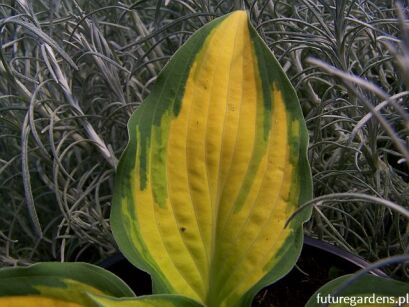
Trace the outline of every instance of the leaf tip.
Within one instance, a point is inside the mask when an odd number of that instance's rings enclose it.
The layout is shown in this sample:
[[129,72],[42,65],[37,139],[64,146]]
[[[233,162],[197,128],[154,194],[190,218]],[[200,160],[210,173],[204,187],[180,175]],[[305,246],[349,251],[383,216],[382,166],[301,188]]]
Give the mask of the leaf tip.
[[234,19],[233,18],[238,20],[239,22],[247,24],[248,20],[248,15],[246,10],[238,10],[231,13],[230,18]]

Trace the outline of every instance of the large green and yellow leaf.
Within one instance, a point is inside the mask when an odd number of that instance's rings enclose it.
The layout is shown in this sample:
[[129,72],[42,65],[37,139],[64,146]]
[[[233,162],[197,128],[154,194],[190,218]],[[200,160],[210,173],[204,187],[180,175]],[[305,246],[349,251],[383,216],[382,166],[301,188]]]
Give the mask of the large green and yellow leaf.
[[96,306],[96,303],[89,298],[89,294],[110,296],[117,297],[133,297],[134,294],[123,281],[111,273],[99,267],[84,263],[40,263],[28,267],[6,268],[0,270],[0,306],[26,307],[59,306],[63,307],[76,306]]
[[311,197],[311,177],[306,155],[308,136],[299,103],[294,90],[279,64],[249,22],[246,12],[238,11],[213,21],[195,33],[175,55],[161,73],[150,95],[133,115],[128,124],[130,140],[118,166],[111,219],[114,236],[121,250],[132,263],[151,274],[155,293],[174,293],[186,296],[212,307],[249,305],[259,289],[286,274],[296,262],[302,245],[302,223],[310,216],[308,211],[301,213],[285,228],[286,220],[300,205]]
[[381,307],[392,307],[394,306],[409,307],[409,284],[404,282],[394,280],[370,275],[363,276],[342,290],[337,292],[337,289],[350,279],[351,275],[345,275],[331,281],[320,288],[310,299],[307,303],[305,307],[320,307],[324,305],[331,307],[346,307],[350,306],[363,307],[370,307],[374,306]]

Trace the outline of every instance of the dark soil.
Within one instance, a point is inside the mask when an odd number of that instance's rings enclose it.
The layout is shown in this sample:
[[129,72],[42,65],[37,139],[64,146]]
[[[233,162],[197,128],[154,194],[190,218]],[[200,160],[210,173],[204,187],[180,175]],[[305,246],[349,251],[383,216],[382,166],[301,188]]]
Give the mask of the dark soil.
[[[357,271],[360,268],[355,264],[336,255],[330,252],[310,245],[304,244],[304,248],[295,268],[283,278],[272,285],[261,290],[255,298],[251,307],[303,307],[313,293],[327,282],[339,276]],[[108,269],[124,280],[134,291],[138,295],[151,294],[151,283],[150,276],[146,273],[139,270],[134,267],[121,255],[116,255],[105,261],[102,266]]]

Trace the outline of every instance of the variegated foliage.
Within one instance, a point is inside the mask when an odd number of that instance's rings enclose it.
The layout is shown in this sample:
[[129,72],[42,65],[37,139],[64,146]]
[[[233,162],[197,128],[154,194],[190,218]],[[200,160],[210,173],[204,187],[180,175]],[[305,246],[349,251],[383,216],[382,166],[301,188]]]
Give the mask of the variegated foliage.
[[311,197],[311,177],[306,155],[308,137],[300,106],[293,88],[279,64],[250,23],[246,12],[238,11],[213,21],[195,33],[175,55],[159,76],[157,82],[150,95],[133,115],[128,124],[130,140],[118,166],[111,220],[114,236],[121,250],[132,263],[151,274],[155,293],[181,294],[208,306],[248,306],[259,289],[283,276],[294,266],[302,245],[302,224],[309,216],[308,210],[300,214],[285,228],[286,220],[300,205]]
[[123,282],[102,269],[90,265],[45,263],[26,268],[0,270],[0,306],[184,306],[188,307],[249,306],[258,290],[286,274],[294,266],[302,245],[302,224],[309,216],[308,210],[300,213],[286,226],[287,221],[300,205],[311,197],[311,177],[306,155],[308,136],[298,100],[292,86],[276,60],[251,25],[245,12],[239,11],[215,20],[196,32],[176,54],[159,76],[156,85],[147,99],[131,118],[128,125],[130,140],[118,166],[111,219],[114,235],[122,251],[132,263],[151,274],[156,295],[136,298]]

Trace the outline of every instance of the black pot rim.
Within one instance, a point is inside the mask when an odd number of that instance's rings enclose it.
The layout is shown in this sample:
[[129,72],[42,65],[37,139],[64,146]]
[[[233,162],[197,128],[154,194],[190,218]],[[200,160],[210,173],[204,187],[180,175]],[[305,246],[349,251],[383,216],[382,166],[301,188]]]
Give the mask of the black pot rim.
[[[307,235],[304,235],[304,245],[311,246],[325,251],[329,253],[337,256],[353,264],[362,269],[364,269],[370,265],[370,263],[360,257],[353,254],[352,253],[331,244],[327,242],[317,239],[311,237]],[[368,272],[374,275],[381,277],[389,277],[380,269],[375,269]]]

